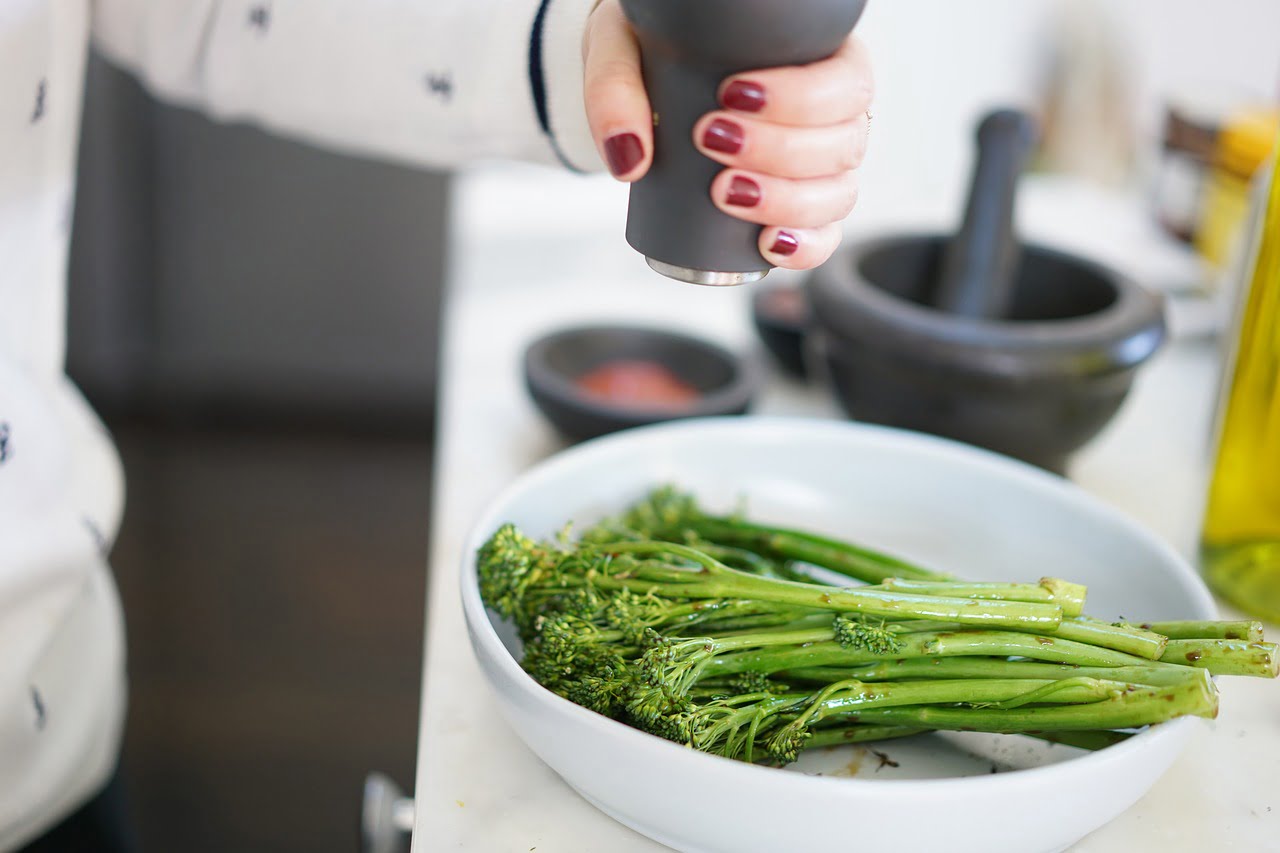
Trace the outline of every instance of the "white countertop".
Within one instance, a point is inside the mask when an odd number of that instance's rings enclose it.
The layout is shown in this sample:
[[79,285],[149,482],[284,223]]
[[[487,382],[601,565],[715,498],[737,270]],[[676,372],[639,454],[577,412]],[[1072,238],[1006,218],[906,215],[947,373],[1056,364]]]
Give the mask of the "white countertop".
[[[524,238],[461,232],[445,314],[424,676],[417,777],[414,851],[538,851],[542,853],[625,853],[668,849],[618,824],[588,805],[532,754],[501,719],[471,652],[459,604],[457,579],[464,536],[487,502],[519,473],[562,447],[523,391],[519,360],[524,345],[543,331],[580,321],[627,320],[688,329],[738,348],[754,347],[747,312],[748,289],[701,289],[666,281],[649,272],[615,233],[572,239],[532,229]],[[1147,796],[1126,813],[1073,848],[1080,852],[1280,850],[1280,686],[1267,680],[1223,678],[1220,718],[1203,724],[1187,751]],[[1195,544],[1217,367],[1215,348],[1204,341],[1170,345],[1141,374],[1134,392],[1113,425],[1077,458],[1072,478],[1103,499],[1124,509],[1189,555]],[[824,394],[774,377],[756,412],[836,418],[839,413]]]

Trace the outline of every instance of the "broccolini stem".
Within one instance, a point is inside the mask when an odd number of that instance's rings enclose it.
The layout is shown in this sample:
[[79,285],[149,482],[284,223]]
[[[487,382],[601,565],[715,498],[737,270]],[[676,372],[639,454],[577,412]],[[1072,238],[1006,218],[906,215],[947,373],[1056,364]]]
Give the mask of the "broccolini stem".
[[1151,665],[1145,659],[1112,650],[1099,648],[1067,640],[1031,636],[1013,631],[927,632],[899,635],[900,649],[881,655],[860,648],[845,648],[836,643],[817,643],[804,647],[787,647],[738,652],[718,657],[710,663],[705,675],[709,677],[750,671],[768,674],[801,667],[852,666],[875,663],[880,660],[967,656],[1022,657],[1054,663],[1078,664],[1084,666],[1134,666]]
[[864,587],[844,588],[759,577],[731,568],[692,548],[674,543],[624,542],[587,546],[601,554],[631,554],[654,557],[668,555],[687,560],[700,568],[696,571],[643,559],[627,566],[627,572],[614,575],[601,573],[590,578],[600,589],[623,588],[641,591],[644,581],[653,581],[652,592],[690,598],[753,598],[766,601],[891,618],[925,618],[986,627],[1035,626],[1052,629],[1061,623],[1061,608],[1053,604],[957,598],[899,593]]
[[973,709],[1007,714],[1026,703],[1052,700],[1067,703],[1081,703],[1084,707],[1120,697],[1138,688],[1124,683],[1082,678],[1073,678],[1060,681],[1015,679],[999,681],[974,679],[868,684],[857,681],[848,681],[831,684],[815,695],[806,708],[777,730],[769,733],[767,747],[769,754],[778,760],[793,760],[812,735],[811,727],[829,719],[841,720],[877,708],[910,708],[917,711],[938,706],[970,705]]
[[1131,626],[1118,626],[1086,617],[1079,616],[1063,620],[1056,630],[1050,632],[1053,636],[1128,653],[1149,660],[1159,660],[1166,649],[1167,638],[1155,632]]
[[[899,726],[871,725],[863,723],[815,729],[804,745],[805,750],[906,737],[929,732],[934,730]],[[1103,730],[1081,730],[1073,731],[1026,733],[1018,734],[1053,743],[1094,751],[1122,742],[1132,736],[1131,732]]]
[[1161,660],[1167,663],[1172,663],[1204,669],[1216,675],[1236,675],[1275,678],[1280,672],[1280,656],[1275,643],[1232,640],[1170,640]]
[[751,551],[692,538],[682,543],[700,551],[731,567],[756,575],[768,577],[779,577],[776,563]]
[[709,541],[750,550],[776,561],[795,561],[809,563],[867,583],[876,583],[889,578],[946,579],[948,575],[931,571],[891,556],[836,540],[801,531],[755,524],[731,518],[704,517],[689,522],[686,527]]
[[928,729],[894,726],[853,724],[813,730],[810,737],[804,743],[804,750],[841,746],[845,745],[909,737],[914,735],[928,732]]
[[953,730],[966,730],[1007,733],[1131,728],[1163,722],[1183,715],[1194,715],[1212,719],[1216,716],[1218,705],[1217,693],[1206,671],[1187,670],[1189,677],[1182,683],[1163,687],[1135,689],[1117,696],[1088,704],[1043,706],[1008,710],[967,708],[909,707],[861,710],[848,714],[847,719],[861,723],[898,725]]
[[1122,742],[1133,736],[1135,732],[1099,729],[1101,730],[1074,730],[1053,732],[1019,733],[1023,735],[1045,741],[1091,751],[1096,751]]
[[1038,584],[1020,583],[1004,583],[936,581],[889,578],[878,585],[882,588],[896,591],[964,598],[1053,603],[1061,607],[1064,617],[1074,617],[1082,614],[1086,593],[1084,586],[1053,578],[1044,578]]
[[1261,642],[1264,638],[1263,623],[1256,621],[1211,621],[1179,620],[1171,621],[1144,623],[1130,626],[1158,633],[1172,640],[1213,639],[1242,640],[1248,642]]
[[832,614],[828,611],[812,611],[792,618],[786,621],[774,622],[762,621],[741,627],[735,626],[721,630],[710,630],[706,632],[720,638],[724,638],[761,633],[770,633],[778,631],[798,630],[804,628],[817,628],[832,625]]
[[[1166,637],[1137,627],[1122,625],[1114,625],[1087,617],[1065,618],[1056,629],[1030,629],[1032,633],[1044,634],[1128,653],[1149,660],[1158,660],[1165,649]],[[893,623],[886,627],[895,633],[915,633],[923,631],[953,631],[961,629],[956,623],[945,623],[929,620],[911,620]],[[1010,630],[1023,630],[1019,626]]]
[[1152,686],[1165,686],[1183,682],[1187,668],[1170,664],[1145,662],[1141,665],[1107,667],[1048,663],[1035,661],[1011,661],[993,658],[967,657],[946,658],[915,658],[880,662],[875,664],[850,667],[804,667],[782,671],[779,675],[782,679],[826,684],[847,679],[871,682],[907,679],[948,679],[952,678],[1007,679],[1062,679],[1081,676]]
[[819,693],[808,710],[795,719],[798,724],[816,723],[863,708],[964,704],[1007,710],[1031,702],[1052,702],[1056,704],[1090,704],[1121,695],[1133,687],[1122,682],[1076,677],[1059,681],[1028,679],[964,679],[929,681],[865,683],[854,680],[834,683]]

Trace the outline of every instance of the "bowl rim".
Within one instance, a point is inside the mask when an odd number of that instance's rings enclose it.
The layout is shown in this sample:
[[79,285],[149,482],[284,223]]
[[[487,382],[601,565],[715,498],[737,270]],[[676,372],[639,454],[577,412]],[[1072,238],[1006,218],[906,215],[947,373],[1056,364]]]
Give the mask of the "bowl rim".
[[864,439],[884,445],[910,445],[925,452],[955,457],[972,466],[1008,476],[1035,490],[1057,493],[1062,499],[1125,530],[1162,557],[1175,576],[1184,581],[1200,618],[1217,618],[1217,608],[1206,586],[1184,558],[1168,543],[1123,512],[1104,503],[1073,482],[1001,454],[932,435],[871,424],[786,417],[755,417],[749,418],[710,418],[657,424],[593,439],[559,452],[528,469],[491,500],[469,532],[462,557],[460,590],[465,620],[473,643],[484,650],[521,694],[550,713],[568,716],[576,725],[587,726],[601,734],[660,751],[673,770],[691,761],[707,770],[717,763],[723,772],[753,772],[756,784],[783,784],[833,792],[841,786],[864,795],[881,791],[897,797],[905,786],[927,788],[931,793],[946,794],[958,787],[988,791],[1038,779],[1048,774],[1090,774],[1125,761],[1135,753],[1178,749],[1187,741],[1198,718],[1186,717],[1155,725],[1120,743],[1058,763],[985,775],[920,779],[835,778],[797,773],[777,773],[778,768],[756,765],[694,750],[590,711],[545,689],[523,670],[498,637],[480,596],[475,556],[481,544],[504,522],[499,511],[513,496],[557,475],[561,469],[611,452],[616,444],[658,441],[668,434],[721,431],[760,433],[787,431],[815,434],[861,434]]
[[978,318],[961,322],[934,309],[895,296],[862,280],[859,269],[867,257],[888,247],[915,242],[945,245],[952,235],[934,231],[911,231],[877,235],[846,245],[806,280],[817,326],[837,338],[868,342],[868,346],[910,359],[922,352],[934,353],[934,361],[1016,379],[1063,378],[1109,374],[1137,368],[1155,354],[1169,336],[1164,297],[1100,261],[1076,255],[1061,248],[1034,241],[1022,243],[1022,253],[1068,261],[1111,283],[1116,293],[1113,303],[1093,314],[1056,320],[1018,321]]
[[[629,424],[646,425],[656,420],[682,419],[722,415],[744,410],[756,396],[760,382],[757,367],[752,359],[738,355],[722,345],[686,332],[646,325],[619,323],[588,323],[554,330],[538,337],[527,345],[522,356],[526,380],[532,391],[552,399],[556,404]],[[570,377],[552,367],[548,360],[549,350],[561,343],[584,334],[624,333],[683,344],[728,367],[732,375],[729,382],[705,392],[700,390],[698,398],[687,406],[676,407],[618,406],[582,393]]]

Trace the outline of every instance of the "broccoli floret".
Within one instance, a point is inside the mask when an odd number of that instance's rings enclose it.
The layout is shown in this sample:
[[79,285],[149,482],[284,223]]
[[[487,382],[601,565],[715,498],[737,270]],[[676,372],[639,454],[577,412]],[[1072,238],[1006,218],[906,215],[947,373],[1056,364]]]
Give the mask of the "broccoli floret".
[[901,639],[885,626],[882,620],[880,624],[871,624],[860,618],[842,614],[834,617],[834,628],[836,641],[844,648],[866,650],[878,655],[889,655],[900,651],[902,646]]

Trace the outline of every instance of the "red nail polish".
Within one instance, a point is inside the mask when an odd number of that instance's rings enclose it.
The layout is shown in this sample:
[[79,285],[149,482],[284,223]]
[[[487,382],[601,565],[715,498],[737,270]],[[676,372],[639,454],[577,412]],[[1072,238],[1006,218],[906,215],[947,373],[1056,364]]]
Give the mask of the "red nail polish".
[[787,257],[794,255],[799,250],[799,240],[793,235],[784,231],[780,231],[777,236],[771,248],[770,252],[778,256]]
[[721,97],[721,103],[726,108],[746,112],[760,112],[766,105],[766,97],[764,88],[756,83],[743,80],[735,80],[725,87]]
[[606,139],[604,145],[607,164],[611,172],[617,177],[621,177],[629,173],[636,168],[643,159],[644,155],[643,145],[638,135],[634,133],[620,133]]
[[762,197],[761,187],[754,181],[741,176],[733,176],[726,197],[726,203],[731,206],[742,207],[754,207],[758,205]]
[[736,123],[722,118],[716,118],[705,130],[702,141],[705,148],[715,151],[732,155],[740,152],[743,146],[745,137],[743,128]]

